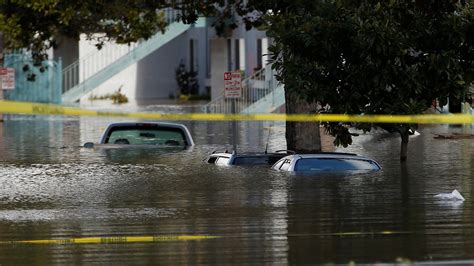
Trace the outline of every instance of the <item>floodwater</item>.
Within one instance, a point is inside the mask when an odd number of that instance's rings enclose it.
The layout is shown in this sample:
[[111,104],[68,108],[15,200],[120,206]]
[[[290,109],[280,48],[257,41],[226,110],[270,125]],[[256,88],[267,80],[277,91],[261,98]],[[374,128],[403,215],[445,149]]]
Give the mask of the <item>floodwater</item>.
[[[140,264],[284,264],[430,262],[462,262],[471,265],[474,261],[474,143],[472,139],[442,140],[432,138],[436,133],[471,132],[472,128],[433,126],[420,129],[421,135],[411,137],[409,145],[409,160],[404,166],[398,161],[400,137],[383,133],[363,134],[355,139],[354,145],[337,151],[354,152],[374,158],[383,166],[383,172],[348,176],[292,176],[262,167],[246,168],[219,168],[202,162],[210,151],[229,149],[231,124],[226,122],[186,122],[197,144],[192,150],[166,152],[152,149],[87,149],[79,147],[88,141],[97,141],[107,123],[123,119],[81,117],[11,116],[0,127],[0,264]],[[238,122],[238,150],[264,151],[270,127],[269,150],[285,149],[284,123],[256,122]],[[175,240],[150,242],[21,244],[13,241],[61,239],[93,237],[154,236],[198,236],[203,235],[217,237],[198,240]],[[464,202],[444,200],[434,197],[437,193],[449,193],[456,188],[466,198]]]

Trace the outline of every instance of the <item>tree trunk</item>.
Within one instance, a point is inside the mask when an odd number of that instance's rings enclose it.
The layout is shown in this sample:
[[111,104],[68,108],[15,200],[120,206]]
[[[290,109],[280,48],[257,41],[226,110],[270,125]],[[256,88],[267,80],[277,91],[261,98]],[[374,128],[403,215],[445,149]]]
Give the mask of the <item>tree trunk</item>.
[[402,142],[401,140],[400,162],[405,162],[407,159],[407,153],[409,138],[409,134],[408,130],[404,129],[400,132]]
[[[287,149],[292,150],[298,153],[313,153],[321,151],[320,124],[311,122],[290,122],[286,121],[286,133]],[[298,95],[289,92],[285,88],[286,114],[305,114],[314,113],[317,108],[317,103],[309,103],[302,99]]]

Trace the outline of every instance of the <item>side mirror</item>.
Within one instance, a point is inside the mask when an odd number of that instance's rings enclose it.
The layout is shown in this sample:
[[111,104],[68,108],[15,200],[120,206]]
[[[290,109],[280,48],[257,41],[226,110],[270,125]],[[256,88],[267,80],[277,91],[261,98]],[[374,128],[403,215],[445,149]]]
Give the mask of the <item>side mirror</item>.
[[94,143],[90,142],[86,142],[83,146],[85,148],[94,148]]

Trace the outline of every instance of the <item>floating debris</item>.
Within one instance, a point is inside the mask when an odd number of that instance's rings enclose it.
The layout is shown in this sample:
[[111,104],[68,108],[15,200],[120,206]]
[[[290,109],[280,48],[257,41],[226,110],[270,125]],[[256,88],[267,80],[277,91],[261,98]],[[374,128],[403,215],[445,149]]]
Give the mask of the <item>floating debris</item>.
[[456,189],[449,193],[441,193],[434,196],[434,197],[442,199],[452,200],[461,201],[465,201],[465,199]]

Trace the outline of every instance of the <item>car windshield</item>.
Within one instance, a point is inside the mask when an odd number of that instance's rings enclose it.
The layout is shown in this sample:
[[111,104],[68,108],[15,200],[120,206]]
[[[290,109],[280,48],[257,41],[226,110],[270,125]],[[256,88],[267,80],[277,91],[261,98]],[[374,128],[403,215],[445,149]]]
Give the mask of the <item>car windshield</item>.
[[358,170],[380,170],[379,166],[372,161],[368,160],[359,159],[339,158],[302,158],[297,161],[295,167],[295,171],[335,171]]
[[105,141],[105,143],[116,144],[148,145],[159,145],[178,146],[182,146],[187,145],[186,140],[184,134],[182,130],[178,128],[154,127],[130,126],[124,127],[117,127],[112,129],[108,137]]

